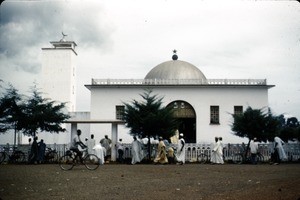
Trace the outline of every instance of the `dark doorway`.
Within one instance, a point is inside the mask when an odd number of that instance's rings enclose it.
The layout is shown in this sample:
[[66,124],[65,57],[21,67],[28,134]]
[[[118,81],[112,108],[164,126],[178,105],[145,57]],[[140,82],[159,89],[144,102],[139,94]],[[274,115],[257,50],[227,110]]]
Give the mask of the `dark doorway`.
[[179,129],[179,133],[183,133],[186,143],[196,143],[196,119],[194,118],[178,118],[179,122],[180,120],[180,125],[178,131]]
[[180,124],[178,128],[179,133],[183,133],[184,134],[184,138],[187,144],[188,143],[196,143],[196,115],[194,110],[192,106],[188,103],[187,102],[178,100],[178,101],[171,102],[168,106],[169,108],[171,105],[174,111],[174,118],[179,119],[177,120],[181,123]]

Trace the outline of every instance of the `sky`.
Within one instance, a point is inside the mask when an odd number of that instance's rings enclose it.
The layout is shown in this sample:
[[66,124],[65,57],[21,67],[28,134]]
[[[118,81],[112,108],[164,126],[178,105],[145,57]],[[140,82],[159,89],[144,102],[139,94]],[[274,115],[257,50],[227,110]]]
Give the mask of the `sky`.
[[51,47],[50,41],[59,41],[62,37],[62,32],[68,35],[65,40],[77,42],[76,50],[78,54],[77,77],[77,111],[90,111],[90,91],[83,85],[90,84],[92,78],[143,79],[152,68],[163,62],[171,60],[173,50],[176,49],[179,60],[184,60],[198,67],[208,79],[267,79],[267,84],[276,86],[269,90],[269,105],[275,115],[283,114],[297,117],[300,121],[300,3],[296,1],[250,1],[228,0],[224,1],[198,0],[124,0],[120,1],[114,0],[66,0],[28,1],[6,0],[0,6],[0,85],[3,89],[9,82],[23,94],[26,94],[35,83],[39,81],[41,73],[41,62],[42,48]]

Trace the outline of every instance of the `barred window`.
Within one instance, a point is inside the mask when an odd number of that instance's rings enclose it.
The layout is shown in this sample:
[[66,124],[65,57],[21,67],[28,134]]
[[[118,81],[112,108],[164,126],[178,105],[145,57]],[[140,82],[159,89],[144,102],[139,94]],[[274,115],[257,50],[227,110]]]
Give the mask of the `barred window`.
[[210,123],[213,124],[219,124],[219,106],[210,106]]
[[239,115],[243,114],[243,106],[234,106],[234,113],[235,115]]
[[116,119],[121,120],[123,120],[123,114],[125,110],[125,106],[121,105],[117,105],[116,108]]

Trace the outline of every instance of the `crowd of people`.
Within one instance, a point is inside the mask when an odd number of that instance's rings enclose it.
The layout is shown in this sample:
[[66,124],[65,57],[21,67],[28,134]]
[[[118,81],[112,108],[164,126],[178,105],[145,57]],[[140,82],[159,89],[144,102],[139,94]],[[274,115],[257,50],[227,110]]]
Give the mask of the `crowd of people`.
[[[150,137],[150,143],[148,138],[138,138],[134,135],[131,147],[131,165],[141,163],[146,156],[148,142],[156,147],[155,151],[156,155],[152,155],[154,164],[168,164],[166,163],[174,164],[176,163],[181,165],[185,164],[186,147],[183,133],[177,134],[168,140],[160,136],[157,141]],[[112,148],[116,148],[117,156],[117,162],[123,164],[129,162],[124,157],[125,150],[121,139],[112,147],[112,145],[112,140],[106,135],[97,144],[92,133],[89,138],[85,138],[85,142],[81,142],[81,130],[77,129],[77,134],[72,139],[70,149],[78,154],[81,160],[83,158],[82,149],[86,149],[88,154],[96,154],[100,161],[100,164],[109,163],[111,156]],[[46,145],[42,139],[38,143],[38,137],[34,137],[29,156],[29,163],[35,164],[44,162],[44,158],[46,149]],[[224,158],[223,153],[224,145],[222,141],[222,137],[215,137],[215,140],[211,147],[210,164],[224,164]],[[283,147],[284,143],[279,137],[274,137],[274,149],[271,155],[271,163],[276,165],[288,159]],[[250,141],[251,164],[257,164],[257,154],[259,153],[258,142],[256,138]]]
[[[91,134],[90,139],[85,137],[85,143],[82,142],[80,137],[81,135],[81,130],[77,130],[77,133],[72,140],[70,149],[78,154],[81,159],[82,157],[82,151],[79,149],[84,149],[86,148],[89,154],[95,154],[100,160],[100,164],[109,163],[110,159],[111,159],[112,143],[111,139],[106,134],[102,140],[97,144],[95,140],[93,134]],[[166,144],[170,142],[159,136],[158,143],[152,138],[150,138],[150,144],[157,144],[156,155],[153,161],[156,164],[163,164],[172,163],[185,164],[185,142],[182,132],[177,139],[178,141],[176,155],[173,147],[168,145],[168,150]],[[142,162],[146,155],[145,150],[148,143],[148,138],[138,138],[134,135],[131,150],[131,164],[135,165],[134,164]],[[120,140],[115,144],[115,148],[117,152],[117,161],[120,163],[125,163],[124,152],[124,147],[122,143],[122,139],[118,139]]]

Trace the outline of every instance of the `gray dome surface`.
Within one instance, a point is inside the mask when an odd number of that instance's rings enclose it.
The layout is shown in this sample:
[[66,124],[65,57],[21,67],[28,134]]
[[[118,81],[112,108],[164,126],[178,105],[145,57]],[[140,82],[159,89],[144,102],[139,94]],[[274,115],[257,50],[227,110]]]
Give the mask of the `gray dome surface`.
[[162,63],[153,68],[146,76],[145,79],[162,79],[166,80],[171,79],[182,79],[189,80],[193,79],[193,80],[197,79],[201,79],[206,80],[206,78],[204,75],[198,68],[191,64],[187,62],[178,60],[171,60]]

